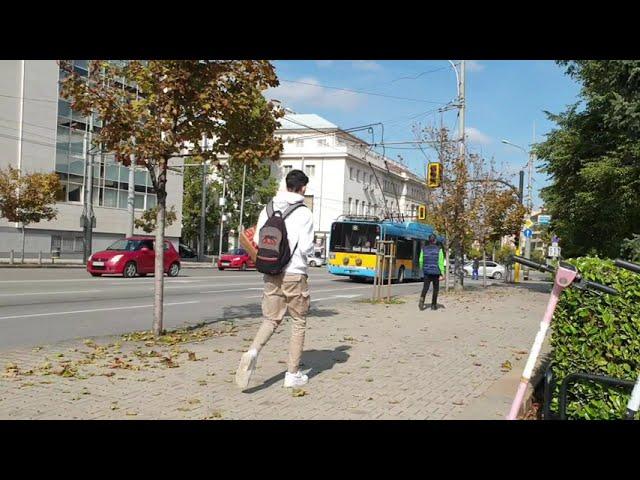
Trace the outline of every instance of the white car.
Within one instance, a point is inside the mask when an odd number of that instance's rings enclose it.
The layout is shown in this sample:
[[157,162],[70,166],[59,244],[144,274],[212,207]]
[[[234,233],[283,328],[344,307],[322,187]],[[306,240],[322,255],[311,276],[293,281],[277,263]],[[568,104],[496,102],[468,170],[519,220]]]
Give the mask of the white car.
[[[486,273],[487,277],[495,279],[502,279],[505,274],[505,267],[492,261],[486,261]],[[473,272],[473,263],[468,261],[463,268],[465,277],[471,277]],[[483,277],[483,264],[484,263],[480,262],[478,273],[479,277]]]
[[308,266],[313,267],[321,267],[321,266],[326,264],[326,259],[322,257],[310,256],[307,257],[307,262]]

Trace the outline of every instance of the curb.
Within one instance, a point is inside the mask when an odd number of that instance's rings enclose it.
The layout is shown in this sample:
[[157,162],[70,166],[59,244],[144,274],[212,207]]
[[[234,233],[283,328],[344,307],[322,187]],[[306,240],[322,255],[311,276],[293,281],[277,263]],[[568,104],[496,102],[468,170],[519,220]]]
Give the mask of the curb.
[[[47,268],[85,268],[85,264],[69,263],[53,263],[34,264],[27,263],[23,264],[0,264],[0,268],[13,269],[13,268],[22,269]],[[186,264],[182,263],[181,266],[182,269],[201,269],[210,268],[214,270],[218,268],[210,264]]]

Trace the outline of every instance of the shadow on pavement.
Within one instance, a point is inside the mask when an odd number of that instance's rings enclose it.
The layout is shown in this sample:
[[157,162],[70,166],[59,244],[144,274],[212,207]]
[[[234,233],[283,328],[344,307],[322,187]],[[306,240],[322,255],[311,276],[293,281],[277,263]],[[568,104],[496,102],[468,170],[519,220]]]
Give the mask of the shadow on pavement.
[[[331,370],[336,363],[345,363],[348,359],[350,355],[345,352],[351,348],[349,345],[342,345],[332,350],[309,350],[303,352],[301,362],[301,370],[305,371],[311,369],[307,374],[310,379],[327,370]],[[284,381],[285,372],[281,372],[265,381],[263,384],[247,389],[243,390],[243,393],[254,393],[264,389],[268,388],[276,383]]]
[[530,281],[521,282],[517,284],[510,284],[502,283],[493,285],[500,288],[505,288],[524,289],[539,293],[544,293],[549,294],[553,287],[553,283],[544,281]]
[[[240,320],[249,318],[261,321],[263,317],[261,305],[259,304],[246,304],[248,305],[229,306],[223,308],[222,314],[221,318],[211,319],[211,321],[207,321],[207,323],[214,323],[218,321],[236,320]],[[331,317],[339,314],[338,310],[319,308],[313,305],[309,311],[308,316],[322,318]]]

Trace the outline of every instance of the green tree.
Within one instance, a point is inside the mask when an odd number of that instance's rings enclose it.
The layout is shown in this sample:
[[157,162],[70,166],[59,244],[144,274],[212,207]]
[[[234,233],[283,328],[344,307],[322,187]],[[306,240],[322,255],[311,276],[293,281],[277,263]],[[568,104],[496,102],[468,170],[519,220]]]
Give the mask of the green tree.
[[51,220],[57,217],[57,211],[53,206],[56,201],[56,197],[61,188],[58,176],[54,173],[47,174],[41,173],[21,174],[21,171],[10,166],[5,170],[0,170],[0,215],[11,222],[21,223],[22,243],[22,262],[24,262],[25,236],[25,227],[33,223],[37,223],[43,220]]
[[595,252],[602,256],[612,257],[618,254],[623,239],[640,230],[640,61],[576,60],[558,62],[572,78],[581,83],[580,101],[570,106],[562,113],[555,115],[547,112],[548,117],[558,125],[548,136],[547,140],[536,147],[538,156],[543,162],[541,170],[550,176],[552,184],[542,189],[541,195],[552,217],[552,228],[563,240],[563,256],[576,256]]
[[633,234],[632,238],[625,239],[622,243],[620,251],[620,256],[624,259],[634,262],[640,261],[640,234]]
[[[196,249],[199,241],[199,236],[201,220],[202,184],[202,177],[203,171],[202,167],[193,166],[189,166],[184,168],[184,175],[182,217],[182,231],[181,236],[184,242]],[[220,220],[220,210],[217,204],[218,198],[217,182],[212,182],[207,179],[206,190],[205,221],[205,234],[209,239],[216,230]],[[210,169],[207,169],[208,176]]]
[[[278,184],[271,172],[269,164],[261,164],[257,166],[247,167],[245,183],[245,189],[242,228],[252,227],[257,221],[260,212],[263,207],[276,193]],[[232,229],[237,231],[240,224],[240,215],[242,195],[243,166],[235,162],[231,162],[228,167],[221,169],[220,174],[227,182],[226,189],[227,207],[226,211],[228,219],[225,226],[227,232]],[[215,187],[218,194],[222,195],[222,184],[220,180]]]
[[[277,159],[282,149],[282,142],[273,135],[282,112],[271,103],[266,104],[260,92],[278,85],[274,68],[268,61],[236,60],[147,60],[113,61],[91,60],[87,78],[76,74],[68,61],[61,61],[61,66],[69,76],[61,84],[61,95],[70,100],[72,109],[86,116],[97,114],[102,121],[102,126],[93,136],[105,151],[114,152],[117,160],[127,165],[133,162],[148,169],[157,198],[157,220],[155,258],[155,290],[153,334],[162,334],[164,285],[163,247],[166,216],[166,187],[169,159],[186,156],[217,162],[219,155],[229,156],[239,163],[257,164],[264,159]],[[216,140],[206,148],[206,138]]]

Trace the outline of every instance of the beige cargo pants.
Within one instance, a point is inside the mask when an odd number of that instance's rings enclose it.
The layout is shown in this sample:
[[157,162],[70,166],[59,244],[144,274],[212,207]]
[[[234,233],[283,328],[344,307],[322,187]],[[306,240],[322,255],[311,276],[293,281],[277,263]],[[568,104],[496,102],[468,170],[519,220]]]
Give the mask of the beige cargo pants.
[[263,321],[250,348],[260,351],[283,320],[287,310],[292,319],[292,327],[289,350],[288,369],[290,373],[298,373],[304,343],[306,326],[306,318],[310,305],[310,297],[307,279],[307,275],[287,275],[283,273],[278,275],[264,275],[264,288],[262,302]]

